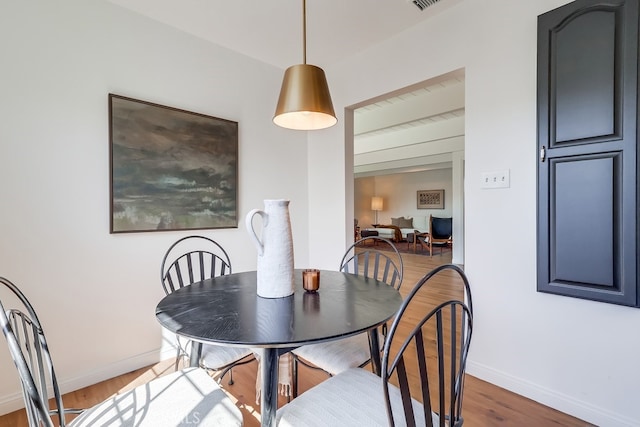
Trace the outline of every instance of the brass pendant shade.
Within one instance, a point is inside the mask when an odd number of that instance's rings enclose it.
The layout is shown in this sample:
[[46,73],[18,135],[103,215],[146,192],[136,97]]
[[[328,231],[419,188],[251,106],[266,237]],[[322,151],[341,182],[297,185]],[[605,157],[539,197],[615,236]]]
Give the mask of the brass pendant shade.
[[330,127],[337,123],[327,82],[324,71],[317,66],[306,64],[300,64],[289,67],[285,73],[275,114],[273,120],[276,125],[290,129],[303,130],[316,130]]
[[303,0],[303,64],[291,66],[285,72],[278,102],[273,120],[276,125],[286,128],[298,130],[316,130],[333,126],[337,122],[324,70],[316,66],[307,64],[306,57],[306,0]]

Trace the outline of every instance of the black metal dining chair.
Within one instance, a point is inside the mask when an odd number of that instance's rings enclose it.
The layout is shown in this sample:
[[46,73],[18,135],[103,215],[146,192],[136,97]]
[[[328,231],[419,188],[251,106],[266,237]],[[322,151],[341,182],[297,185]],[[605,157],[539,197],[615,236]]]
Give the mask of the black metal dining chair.
[[[200,426],[243,426],[243,421],[241,412],[215,381],[203,369],[197,368],[184,369],[153,380],[128,391],[119,394],[85,410],[65,408],[63,402],[49,348],[43,328],[33,307],[22,291],[7,279],[0,277],[0,291],[8,291],[13,308],[5,310],[3,292],[0,292],[0,326],[7,341],[10,353],[19,374],[28,421],[30,427],[78,427],[115,426],[158,427],[182,425],[187,420],[197,419]],[[68,422],[67,417],[77,416]]]
[[[182,287],[211,278],[232,273],[231,261],[227,253],[221,245],[208,237],[197,235],[190,235],[182,238],[173,243],[166,252],[161,263],[161,282],[164,290],[167,295]],[[251,349],[210,344],[203,344],[199,366],[215,373],[220,382],[225,374],[229,373],[229,385],[233,384],[233,367],[252,362],[255,358]],[[191,341],[176,336],[176,371],[178,368],[180,360],[189,358]]]
[[[298,393],[298,363],[309,368],[323,370],[327,375],[332,376],[352,368],[366,366],[371,360],[371,346],[368,333],[364,333],[335,341],[302,346],[291,352],[293,361],[292,372],[292,397],[296,397]],[[358,240],[347,249],[340,263],[340,271],[377,279],[399,290],[403,279],[403,263],[402,258],[395,245],[390,240],[375,236],[371,236]],[[363,246],[364,241],[374,239],[375,245]],[[379,340],[380,346],[383,341],[383,334],[381,334]]]
[[[384,345],[381,377],[361,368],[353,368],[334,376],[310,389],[279,409],[276,416],[277,426],[318,427],[341,425],[384,426],[421,426],[458,427],[463,425],[462,408],[465,368],[472,334],[473,320],[469,282],[461,269],[453,265],[443,265],[431,271],[420,280],[406,298],[389,330]],[[425,308],[425,298],[442,292],[430,283],[439,274],[458,273],[464,285],[464,297],[434,302],[432,307]]]

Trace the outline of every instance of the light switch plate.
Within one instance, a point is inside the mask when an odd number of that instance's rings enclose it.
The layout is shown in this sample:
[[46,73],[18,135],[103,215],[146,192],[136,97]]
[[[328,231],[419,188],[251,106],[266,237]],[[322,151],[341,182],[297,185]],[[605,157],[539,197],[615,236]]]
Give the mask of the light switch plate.
[[492,172],[488,172],[482,173],[482,180],[481,187],[485,189],[506,188],[510,188],[510,170],[508,169],[500,171]]

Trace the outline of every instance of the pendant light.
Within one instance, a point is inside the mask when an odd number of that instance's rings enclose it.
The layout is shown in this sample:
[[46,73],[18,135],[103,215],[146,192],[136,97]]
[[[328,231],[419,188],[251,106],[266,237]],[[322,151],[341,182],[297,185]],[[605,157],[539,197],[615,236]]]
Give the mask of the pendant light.
[[273,121],[276,125],[286,128],[298,130],[315,130],[330,127],[337,123],[325,74],[321,68],[306,63],[306,0],[303,0],[303,64],[290,66],[285,72],[280,94]]

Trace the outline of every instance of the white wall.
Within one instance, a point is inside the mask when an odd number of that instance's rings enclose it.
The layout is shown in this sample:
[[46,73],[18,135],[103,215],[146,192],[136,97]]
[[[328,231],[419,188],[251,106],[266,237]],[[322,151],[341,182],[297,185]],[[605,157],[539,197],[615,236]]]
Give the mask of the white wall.
[[[436,170],[385,175],[355,179],[355,190],[354,204],[360,208],[353,211],[360,220],[360,227],[370,227],[374,218],[374,214],[371,210],[371,197],[375,195],[383,197],[383,210],[378,213],[378,224],[391,224],[391,218],[426,216],[432,215],[442,217],[451,216],[453,203],[452,178],[452,169],[440,169]],[[417,209],[417,191],[444,189],[445,202],[444,209]]]
[[[3,203],[0,219],[0,274],[14,281],[31,298],[45,326],[62,386],[67,391],[155,362],[161,357],[162,335],[153,311],[162,294],[159,276],[160,260],[170,243],[189,232],[109,234],[109,154],[107,97],[110,92],[239,122],[239,227],[235,229],[197,231],[217,240],[229,251],[235,272],[255,268],[256,254],[242,223],[247,211],[261,206],[264,198],[289,198],[297,266],[308,265],[308,242],[307,145],[305,133],[282,130],[271,123],[282,77],[282,71],[196,39],[100,0],[36,0],[4,2],[0,16],[0,51],[3,55],[0,70],[0,199]],[[15,370],[4,345],[0,345],[0,414],[22,406]]]
[[371,199],[375,194],[375,177],[366,177],[354,179],[354,217],[358,219],[360,228],[363,229],[369,226],[375,222],[375,212],[371,210]]
[[[184,233],[168,232],[109,235],[107,93],[112,92],[240,122],[239,217],[269,197],[290,197],[297,264],[335,269],[336,259],[352,236],[353,188],[353,148],[344,142],[354,133],[345,107],[462,67],[466,72],[465,187],[465,265],[474,289],[475,327],[468,372],[601,426],[637,426],[640,415],[637,386],[640,382],[639,310],[537,293],[535,289],[535,220],[536,114],[535,110],[536,16],[568,0],[450,0],[441,4],[442,14],[326,71],[339,120],[338,126],[309,134],[307,144],[302,133],[280,130],[270,123],[283,72],[154,23],[99,0],[8,2],[0,15],[0,49],[2,56],[0,95],[0,198],[4,203],[0,219],[0,273],[16,281],[32,299],[45,323],[63,388],[75,388],[158,360],[162,335],[152,312],[162,293],[157,275],[163,250]],[[243,228],[207,231],[229,249],[237,272],[255,267],[255,255]],[[0,413],[21,404],[15,376],[4,346],[0,346]],[[481,172],[511,169],[511,189],[480,190]]]
[[[538,15],[568,2],[564,0],[459,0],[443,4],[441,13],[402,34],[327,70],[337,110],[463,67],[466,77],[465,112],[465,264],[474,292],[475,325],[469,367],[469,373],[601,426],[638,426],[640,418],[640,404],[638,389],[640,382],[640,310],[536,292],[536,24]],[[326,229],[342,223],[349,194],[348,185],[344,201],[337,189],[343,175],[347,180],[353,165],[347,156],[343,165],[342,153],[350,151],[339,138],[341,132],[349,140],[344,118],[340,116],[339,125],[330,132],[314,134],[309,151],[335,154],[334,163],[311,168],[310,193],[319,198],[333,198],[337,201],[319,217],[311,210],[310,227]],[[511,170],[511,187],[503,190],[484,190],[479,187],[482,171]],[[312,260],[325,260],[325,254],[311,250]]]

